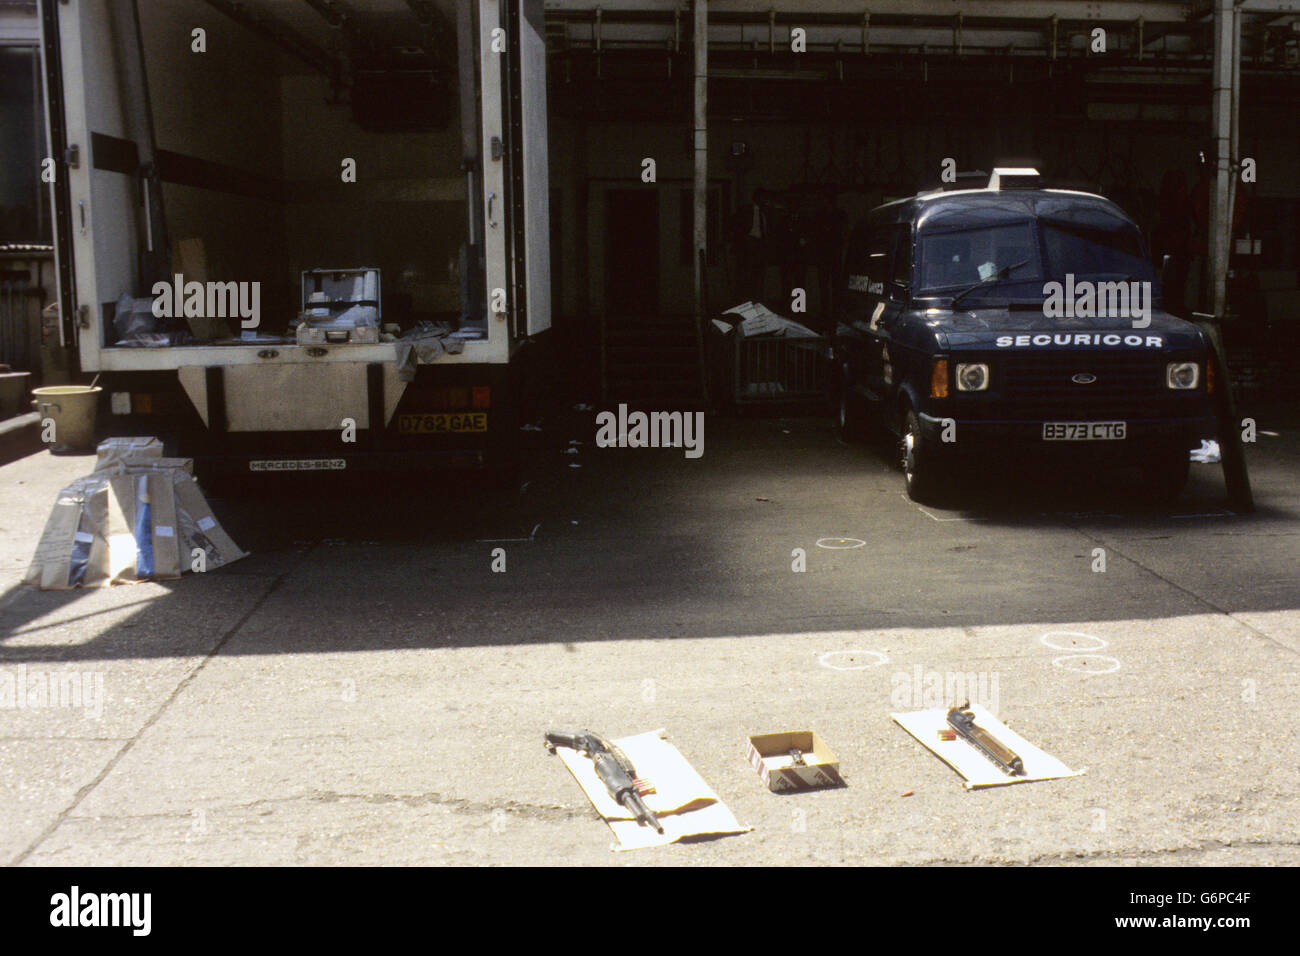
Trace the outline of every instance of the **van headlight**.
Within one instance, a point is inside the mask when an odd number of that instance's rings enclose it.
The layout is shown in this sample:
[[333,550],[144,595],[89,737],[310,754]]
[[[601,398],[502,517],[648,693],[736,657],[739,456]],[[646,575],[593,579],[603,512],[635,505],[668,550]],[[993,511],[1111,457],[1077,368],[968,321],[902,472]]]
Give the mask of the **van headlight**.
[[983,391],[987,389],[989,380],[989,370],[987,364],[981,363],[957,363],[956,368],[956,381],[958,391],[969,392]]
[[1199,362],[1174,362],[1167,365],[1166,384],[1168,388],[1176,390],[1193,390],[1199,385],[1200,375]]

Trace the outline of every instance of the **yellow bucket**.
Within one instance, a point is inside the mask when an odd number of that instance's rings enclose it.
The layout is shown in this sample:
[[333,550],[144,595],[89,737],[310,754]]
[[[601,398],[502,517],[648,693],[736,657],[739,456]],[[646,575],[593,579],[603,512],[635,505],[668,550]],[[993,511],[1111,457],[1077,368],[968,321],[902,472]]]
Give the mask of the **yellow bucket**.
[[41,431],[43,438],[51,442],[50,452],[90,451],[95,447],[95,423],[100,387],[66,385],[39,388],[32,391],[35,406],[41,417]]

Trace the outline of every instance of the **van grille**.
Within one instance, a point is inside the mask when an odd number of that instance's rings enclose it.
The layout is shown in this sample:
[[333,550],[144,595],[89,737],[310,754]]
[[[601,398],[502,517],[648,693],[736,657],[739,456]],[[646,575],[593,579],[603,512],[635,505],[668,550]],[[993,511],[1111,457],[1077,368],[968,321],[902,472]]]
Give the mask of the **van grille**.
[[[1001,383],[1000,390],[1008,416],[1017,419],[1046,419],[1077,420],[1157,418],[1177,413],[1180,399],[1189,396],[1172,394],[1164,383],[1166,356],[1090,351],[1060,351],[1003,357],[999,364]],[[1095,382],[1077,383],[1072,379],[1079,372],[1095,376]]]

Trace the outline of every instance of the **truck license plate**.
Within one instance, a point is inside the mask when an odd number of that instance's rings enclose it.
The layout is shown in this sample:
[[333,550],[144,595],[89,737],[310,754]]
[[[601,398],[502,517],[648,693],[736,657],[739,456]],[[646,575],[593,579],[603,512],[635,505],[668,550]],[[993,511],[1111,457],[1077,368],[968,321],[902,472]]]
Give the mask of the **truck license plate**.
[[404,434],[419,434],[461,432],[484,432],[488,430],[486,412],[469,412],[471,413],[433,414],[408,414],[399,416],[399,433]]
[[1042,440],[1072,441],[1118,440],[1126,438],[1126,421],[1109,421],[1107,422],[1043,422]]

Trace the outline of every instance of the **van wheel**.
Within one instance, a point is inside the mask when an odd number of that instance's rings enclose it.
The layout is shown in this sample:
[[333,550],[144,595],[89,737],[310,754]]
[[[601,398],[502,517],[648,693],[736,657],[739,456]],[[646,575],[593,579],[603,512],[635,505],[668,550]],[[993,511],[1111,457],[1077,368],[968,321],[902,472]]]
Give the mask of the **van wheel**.
[[940,470],[935,451],[923,436],[918,415],[913,408],[908,407],[904,413],[900,441],[900,462],[904,475],[909,498],[919,503],[938,503],[947,490],[947,482]]

